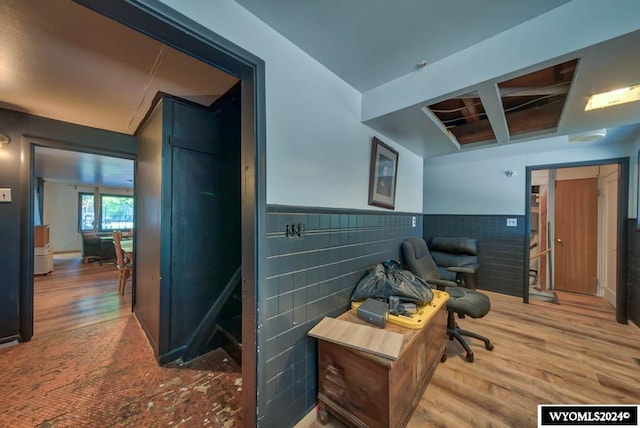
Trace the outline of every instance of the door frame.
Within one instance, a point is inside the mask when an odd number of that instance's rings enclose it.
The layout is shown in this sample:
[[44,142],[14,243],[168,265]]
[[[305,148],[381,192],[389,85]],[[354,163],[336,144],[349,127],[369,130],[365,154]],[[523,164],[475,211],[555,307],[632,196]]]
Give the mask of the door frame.
[[[45,136],[33,136],[25,133],[22,137],[23,141],[22,146],[27,148],[23,152],[23,170],[21,194],[26,195],[21,207],[22,215],[25,220],[24,227],[21,233],[23,243],[21,261],[21,278],[19,296],[19,333],[20,341],[28,341],[32,338],[34,329],[34,222],[35,172],[36,147],[41,147],[85,153],[134,160],[134,187],[133,196],[135,201],[137,196],[135,182],[136,166],[136,155],[131,153],[88,146],[66,141],[52,139]],[[132,280],[132,310],[135,303],[135,280]],[[134,209],[134,222],[136,213]]]
[[[73,0],[80,4],[122,24],[149,36],[184,53],[237,77],[241,80],[241,118],[242,230],[242,385],[242,418],[244,426],[255,426],[257,407],[257,331],[256,316],[257,306],[256,293],[258,281],[264,281],[264,275],[259,264],[259,256],[263,251],[266,241],[260,232],[264,230],[266,218],[266,162],[265,65],[263,60],[157,0]],[[169,331],[161,327],[160,331]]]
[[523,302],[529,304],[529,277],[528,273],[530,252],[529,247],[530,243],[531,199],[531,187],[532,171],[537,170],[566,168],[571,167],[594,166],[608,164],[618,164],[618,217],[617,240],[618,250],[617,263],[618,267],[616,289],[616,322],[624,324],[628,323],[627,299],[627,226],[629,187],[629,165],[630,161],[628,157],[616,158],[531,166],[526,166],[525,193],[525,224],[523,284]]

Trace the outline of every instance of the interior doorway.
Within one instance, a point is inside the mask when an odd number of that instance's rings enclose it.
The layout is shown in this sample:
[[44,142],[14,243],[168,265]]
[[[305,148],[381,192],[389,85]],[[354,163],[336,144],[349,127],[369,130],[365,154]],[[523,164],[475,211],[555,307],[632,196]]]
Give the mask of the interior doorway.
[[618,249],[625,244],[626,225],[624,221],[627,209],[626,198],[628,183],[628,159],[614,159],[601,161],[527,168],[527,213],[529,228],[527,239],[527,275],[524,301],[534,300],[561,304],[558,298],[559,293],[570,293],[598,298],[615,308],[617,320],[622,323],[626,316],[626,287],[624,259]]
[[241,270],[242,314],[242,425],[256,426],[257,396],[264,393],[265,386],[257,384],[257,326],[256,317],[258,280],[264,280],[264,274],[258,271],[258,250],[266,245],[266,239],[258,234],[258,230],[264,230],[266,214],[266,149],[265,132],[266,128],[265,99],[265,65],[263,60],[176,12],[158,5],[153,6],[139,0],[120,0],[108,2],[97,0],[76,0],[76,2],[154,38],[206,63],[224,70],[238,77],[241,82],[241,110],[240,117],[241,139],[241,213],[242,221]]
[[127,237],[134,228],[134,160],[59,147],[53,142],[40,141],[33,143],[32,184],[34,245],[33,296],[33,329],[35,337],[71,330],[128,315],[131,311],[133,302],[133,285],[131,280],[127,281],[122,296],[118,289],[119,274],[112,237],[112,230],[122,230]]
[[[178,50],[184,54],[232,75],[241,81],[240,143],[241,147],[241,168],[242,266],[241,270],[242,308],[242,421],[248,426],[255,426],[257,397],[258,393],[263,393],[264,385],[257,385],[256,310],[256,288],[258,280],[258,248],[264,245],[264,240],[256,231],[264,229],[266,213],[265,151],[265,72],[264,61],[200,25],[159,4],[151,6],[148,2],[133,0],[116,0],[109,2],[95,0],[77,0],[75,2],[111,19]],[[33,160],[32,151],[25,151],[23,162],[27,166],[21,170],[22,193],[26,196],[22,213],[28,220],[23,223],[21,233],[24,238],[24,245],[21,251],[21,278],[19,315],[21,340],[29,341],[33,334],[33,248],[34,244],[33,219],[33,202],[29,192],[32,185],[30,165]],[[108,142],[102,141],[100,147],[110,147]]]

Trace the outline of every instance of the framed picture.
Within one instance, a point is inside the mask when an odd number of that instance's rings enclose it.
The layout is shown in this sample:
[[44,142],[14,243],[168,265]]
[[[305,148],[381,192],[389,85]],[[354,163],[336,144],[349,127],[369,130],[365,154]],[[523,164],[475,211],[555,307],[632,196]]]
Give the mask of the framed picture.
[[395,209],[395,197],[398,162],[398,152],[375,137],[373,137],[370,166],[369,199],[369,205],[391,209]]

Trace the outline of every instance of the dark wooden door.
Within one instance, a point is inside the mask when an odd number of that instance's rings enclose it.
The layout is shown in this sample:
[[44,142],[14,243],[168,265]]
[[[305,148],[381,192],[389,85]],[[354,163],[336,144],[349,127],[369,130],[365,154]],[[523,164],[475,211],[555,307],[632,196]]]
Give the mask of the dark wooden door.
[[172,99],[170,103],[165,103],[165,128],[170,130],[168,150],[164,151],[163,156],[167,157],[170,180],[163,180],[163,186],[169,187],[171,210],[169,218],[163,217],[163,222],[170,221],[170,241],[161,243],[170,247],[170,286],[168,290],[169,312],[169,349],[175,350],[186,344],[196,336],[212,334],[210,331],[200,331],[199,327],[218,298],[241,264],[241,220],[240,109],[239,87],[234,87],[210,108],[206,108]]
[[555,255],[554,276],[555,289],[593,295],[597,294],[597,259],[598,183],[597,178],[557,181],[555,188],[555,234],[554,251]]

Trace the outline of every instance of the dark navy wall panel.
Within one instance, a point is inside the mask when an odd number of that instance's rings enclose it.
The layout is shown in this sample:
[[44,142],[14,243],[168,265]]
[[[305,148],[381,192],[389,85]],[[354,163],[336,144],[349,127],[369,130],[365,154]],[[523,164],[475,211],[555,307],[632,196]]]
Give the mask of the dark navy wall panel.
[[[524,276],[525,244],[525,237],[524,216],[520,215],[424,215],[424,238],[428,240],[436,236],[450,236],[474,238],[478,240],[480,270],[478,274],[478,287],[485,290],[494,291],[515,296],[522,296]],[[506,218],[517,218],[517,227],[506,227]]]
[[[325,316],[335,317],[348,310],[350,296],[358,281],[367,268],[389,258],[399,259],[401,241],[409,237],[422,236],[422,214],[406,214],[377,211],[358,211],[269,206],[267,211],[266,256],[262,260],[266,274],[265,286],[259,290],[258,335],[258,365],[266,369],[258,373],[259,400],[259,420],[266,426],[275,427],[290,426],[303,417],[317,402],[317,341],[307,336],[308,331]],[[303,224],[304,238],[286,239],[285,234],[286,224]]]

